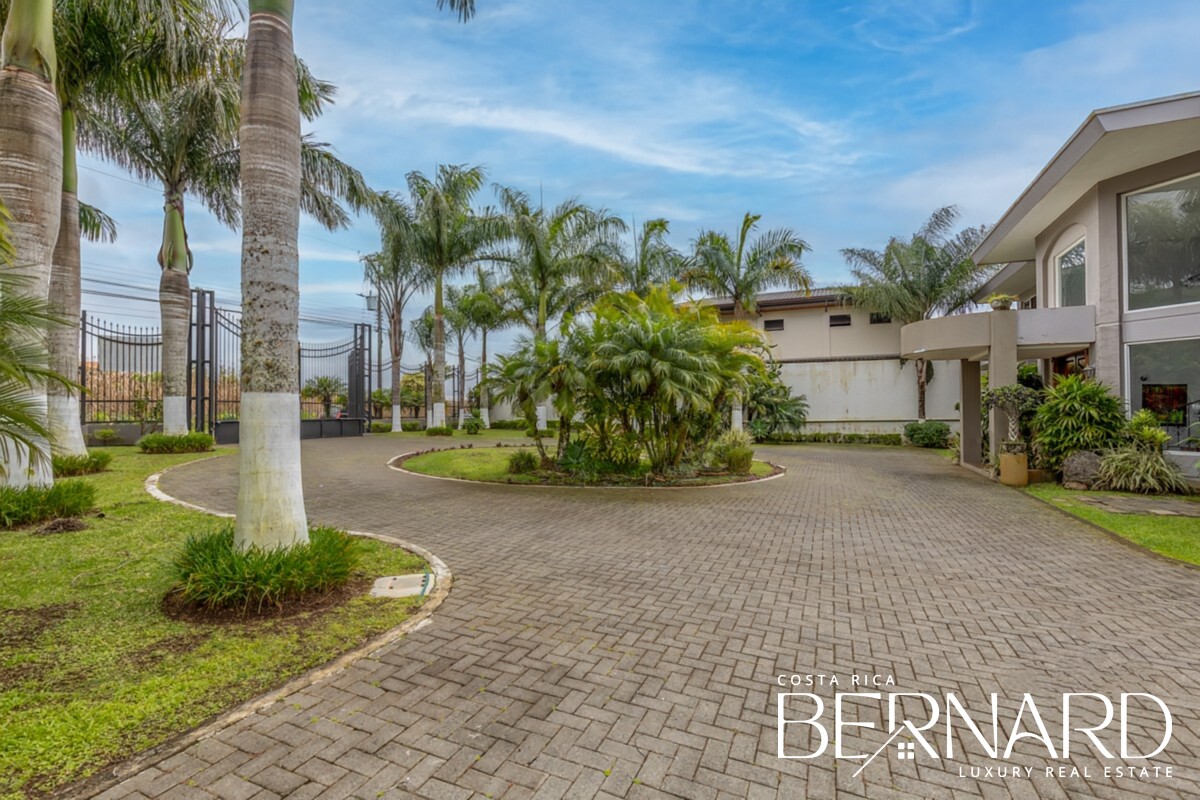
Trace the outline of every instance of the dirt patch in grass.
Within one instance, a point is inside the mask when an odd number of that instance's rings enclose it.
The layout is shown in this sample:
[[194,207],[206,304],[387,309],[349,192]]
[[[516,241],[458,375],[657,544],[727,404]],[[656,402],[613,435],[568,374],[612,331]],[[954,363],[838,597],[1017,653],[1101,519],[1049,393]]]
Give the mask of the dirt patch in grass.
[[86,530],[88,526],[82,519],[75,517],[68,518],[60,518],[49,521],[33,532],[33,535],[49,535],[63,533],[75,532]]
[[72,603],[39,606],[32,608],[0,609],[0,657],[6,652],[31,645],[43,634],[63,621],[79,605]]
[[246,610],[198,607],[184,602],[177,590],[169,592],[163,599],[160,606],[164,614],[172,619],[200,625],[251,626],[257,623],[285,621],[302,619],[306,624],[313,621],[313,616],[338,608],[356,597],[366,594],[373,583],[372,579],[359,575],[343,585],[325,593],[313,593],[290,601],[282,608],[270,605]]

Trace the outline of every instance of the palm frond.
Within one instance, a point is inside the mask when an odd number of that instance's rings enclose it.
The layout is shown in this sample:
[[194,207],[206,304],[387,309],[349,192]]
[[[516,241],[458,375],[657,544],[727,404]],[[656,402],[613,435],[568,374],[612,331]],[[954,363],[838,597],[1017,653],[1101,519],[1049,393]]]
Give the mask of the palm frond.
[[110,243],[116,241],[117,229],[115,220],[99,208],[80,201],[79,206],[79,223],[81,235],[89,241],[96,242]]

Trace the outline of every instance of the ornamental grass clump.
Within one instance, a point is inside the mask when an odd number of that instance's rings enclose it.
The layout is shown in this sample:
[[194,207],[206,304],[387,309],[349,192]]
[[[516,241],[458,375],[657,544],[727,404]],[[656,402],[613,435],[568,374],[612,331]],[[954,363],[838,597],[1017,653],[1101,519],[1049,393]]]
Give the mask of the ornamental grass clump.
[[508,472],[512,474],[527,474],[536,471],[540,465],[540,461],[537,455],[533,451],[527,450],[516,450],[509,456],[508,463]]
[[259,612],[268,607],[281,608],[287,603],[312,595],[325,594],[348,583],[360,559],[359,542],[344,532],[329,528],[314,528],[309,532],[309,543],[283,548],[262,549],[254,547],[244,550],[234,547],[234,528],[230,525],[199,536],[190,536],[171,566],[177,583],[174,589],[185,604],[206,609],[231,610],[242,613]]
[[112,459],[112,454],[105,452],[97,452],[81,455],[52,455],[52,464],[54,477],[74,477],[102,472],[106,470]]
[[1127,491],[1148,494],[1191,494],[1191,488],[1179,467],[1165,458],[1162,451],[1169,438],[1152,412],[1144,409],[1132,416],[1127,426],[1128,444],[1103,454],[1093,489]]
[[143,453],[152,454],[172,454],[206,452],[213,449],[215,441],[211,434],[196,431],[185,434],[177,435],[171,435],[159,433],[148,434],[140,438],[136,443]]
[[95,501],[95,489],[91,484],[80,480],[63,480],[49,487],[33,486],[20,488],[0,487],[0,528],[7,529],[40,522],[50,519],[80,516],[93,508]]

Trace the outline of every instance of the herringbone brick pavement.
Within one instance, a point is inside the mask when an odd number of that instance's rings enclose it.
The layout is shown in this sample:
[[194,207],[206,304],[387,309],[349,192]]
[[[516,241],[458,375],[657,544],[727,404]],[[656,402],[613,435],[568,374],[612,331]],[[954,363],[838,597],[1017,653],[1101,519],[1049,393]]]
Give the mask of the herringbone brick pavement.
[[[316,522],[393,534],[437,552],[454,572],[454,589],[431,624],[355,665],[147,769],[102,795],[108,798],[429,798],[1037,798],[1200,797],[1200,572],[1140,553],[1021,494],[968,474],[932,453],[895,448],[799,447],[766,449],[765,456],[789,467],[786,477],[765,483],[703,490],[572,490],[463,484],[409,476],[384,468],[389,457],[428,440],[373,437],[305,442],[304,475],[310,518]],[[1148,763],[1174,768],[1172,779],[1134,780],[1104,776],[1105,764],[1076,739],[1069,761],[1047,761],[1044,748],[1023,740],[1007,762],[985,759],[974,737],[955,729],[956,759],[879,757],[855,777],[860,761],[778,759],[775,717],[780,675],[838,675],[840,691],[852,691],[851,674],[893,676],[897,692],[955,693],[972,709],[987,709],[987,693],[998,692],[1010,723],[1024,693],[1032,694],[1056,742],[1063,726],[1056,704],[1062,692],[1153,692],[1174,711],[1174,737],[1168,749]],[[226,510],[234,508],[235,459],[217,459],[173,471],[161,488],[190,502]],[[883,741],[863,727],[840,736],[846,752],[867,752]],[[1033,766],[1033,777],[971,776],[970,766]],[[1131,714],[1131,735],[1143,744],[1160,720],[1141,712]],[[879,708],[867,704],[855,719],[879,721]],[[907,697],[903,704],[920,720],[923,700]],[[816,692],[832,704],[834,688],[795,689]],[[1068,767],[1066,776],[1045,776],[1048,765]]]

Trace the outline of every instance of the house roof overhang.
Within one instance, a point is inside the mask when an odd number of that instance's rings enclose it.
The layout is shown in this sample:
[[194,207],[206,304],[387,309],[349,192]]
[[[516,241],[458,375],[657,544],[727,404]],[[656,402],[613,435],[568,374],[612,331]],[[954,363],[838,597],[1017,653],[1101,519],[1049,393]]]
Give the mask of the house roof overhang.
[[1094,111],[1005,213],[974,253],[975,262],[982,264],[1032,261],[1035,257],[1035,239],[1087,192],[1101,181],[1197,151],[1200,146],[1200,92],[1145,101]]

